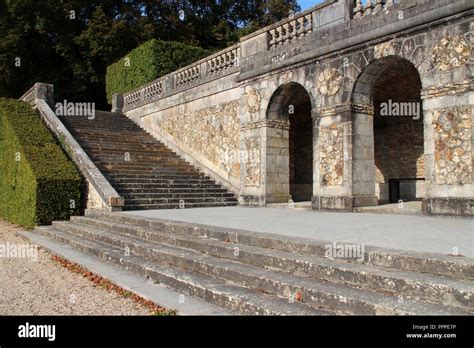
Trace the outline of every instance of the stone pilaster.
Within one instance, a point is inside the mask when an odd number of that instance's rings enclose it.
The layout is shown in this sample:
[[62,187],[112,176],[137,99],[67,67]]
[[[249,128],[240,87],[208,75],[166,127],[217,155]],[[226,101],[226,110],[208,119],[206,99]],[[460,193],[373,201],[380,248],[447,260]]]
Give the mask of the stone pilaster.
[[474,99],[473,84],[470,82],[437,88],[426,88],[422,93],[425,122],[425,150],[427,194],[423,201],[423,209],[425,213],[431,214],[474,216],[474,173],[473,169],[474,147],[473,127],[474,121]]

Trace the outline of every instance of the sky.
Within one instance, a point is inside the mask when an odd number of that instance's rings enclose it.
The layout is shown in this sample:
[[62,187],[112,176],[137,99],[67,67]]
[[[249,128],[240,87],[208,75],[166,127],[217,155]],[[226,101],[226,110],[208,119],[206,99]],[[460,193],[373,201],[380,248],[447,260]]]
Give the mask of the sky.
[[300,6],[302,11],[307,9],[320,3],[324,1],[322,0],[298,0],[298,2]]

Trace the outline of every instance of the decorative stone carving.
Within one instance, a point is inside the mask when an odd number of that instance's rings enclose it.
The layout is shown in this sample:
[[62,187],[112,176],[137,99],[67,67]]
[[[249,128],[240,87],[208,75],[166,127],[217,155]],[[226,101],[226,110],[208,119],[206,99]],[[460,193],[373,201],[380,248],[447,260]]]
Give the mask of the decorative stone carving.
[[434,65],[440,70],[444,71],[448,71],[453,70],[460,67],[465,64],[469,60],[471,52],[470,46],[464,37],[458,35],[456,36],[447,36],[440,40],[432,50],[432,57]]
[[247,94],[247,108],[248,112],[253,113],[255,113],[260,110],[261,101],[261,97],[258,91],[254,89],[251,89]]
[[240,126],[241,131],[266,127],[270,128],[289,129],[290,125],[289,121],[275,120],[258,120],[260,121],[248,122]]
[[229,174],[230,176],[238,178],[240,175],[240,164],[239,153],[240,143],[239,105],[239,100],[235,100],[230,102],[188,113],[179,113],[176,115],[170,115],[157,122],[157,126],[185,145],[204,156],[205,158]]
[[393,45],[392,41],[388,41],[375,46],[374,49],[374,56],[377,60],[378,59],[392,55],[396,53],[395,47]]
[[472,124],[470,107],[461,107],[459,108],[452,108],[436,111],[433,116],[433,121],[435,136],[435,178],[437,183],[450,185],[471,183],[472,167],[471,132]]
[[291,80],[293,76],[293,72],[291,71],[286,71],[280,76],[280,80],[281,84],[289,83]]
[[340,89],[342,85],[342,76],[338,70],[333,68],[329,68],[322,71],[318,77],[317,83],[318,89],[320,93],[327,96],[331,96],[336,94]]
[[245,139],[245,155],[243,156],[243,160],[245,167],[245,186],[252,186],[256,187],[260,186],[261,174],[261,156],[260,149],[261,145],[260,136],[256,136],[254,137],[249,137]]
[[321,184],[327,186],[340,186],[343,182],[343,166],[344,161],[343,152],[343,127],[340,123],[339,125],[335,123],[328,127],[321,127],[319,133],[320,139],[319,143],[320,159],[320,170]]

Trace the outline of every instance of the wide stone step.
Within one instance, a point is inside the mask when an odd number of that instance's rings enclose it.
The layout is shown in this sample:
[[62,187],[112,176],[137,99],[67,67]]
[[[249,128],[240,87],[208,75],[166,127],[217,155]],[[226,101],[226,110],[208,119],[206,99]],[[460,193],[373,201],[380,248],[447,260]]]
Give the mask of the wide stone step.
[[[327,260],[327,255],[328,246],[332,246],[332,242],[320,241],[306,238],[285,236],[267,233],[256,233],[252,231],[239,230],[228,228],[203,225],[183,222],[141,217],[125,214],[94,211],[86,211],[86,216],[106,221],[114,225],[116,223],[125,224],[129,227],[143,227],[158,231],[165,231],[169,233],[209,239],[227,243],[231,242],[247,246],[284,252],[294,254],[309,255],[316,258]],[[356,266],[360,264],[364,265],[381,267],[383,269],[390,269],[403,270],[426,274],[439,275],[451,279],[464,281],[473,284],[474,276],[474,260],[470,258],[419,252],[413,252],[366,246],[364,252],[364,259],[360,261],[354,258],[349,261]],[[345,259],[338,259],[340,263]]]
[[321,279],[330,282],[378,291],[395,296],[401,296],[403,300],[420,298],[424,301],[460,307],[474,311],[474,284],[470,282],[459,281],[443,277],[401,270],[321,258],[309,255],[291,253],[200,237],[185,235],[178,233],[170,233],[169,229],[157,230],[102,219],[79,217],[75,217],[70,221],[104,231],[121,234],[142,240],[174,245],[212,256],[246,263],[266,269],[274,269],[314,279]]
[[179,203],[155,204],[146,204],[138,205],[126,204],[123,209],[124,211],[143,210],[149,210],[170,209],[182,209],[197,208],[220,207],[235,206],[239,203],[236,201],[215,202],[195,203],[191,203],[187,201],[185,204]]
[[209,189],[210,191],[218,189],[227,192],[227,190],[219,185],[215,184],[199,183],[191,183],[187,182],[181,183],[172,183],[168,180],[164,183],[129,183],[131,182],[121,183],[116,185],[117,190],[127,191],[130,190],[138,190],[135,192],[149,192],[149,190],[161,189],[166,190],[168,189],[171,190],[187,189],[192,190],[196,189],[205,190]]
[[214,203],[237,202],[237,198],[233,197],[212,196],[208,195],[196,195],[191,196],[186,195],[182,197],[173,197],[168,196],[157,198],[153,198],[129,197],[124,197],[126,204],[131,205],[148,205],[171,204],[175,204],[179,206],[181,204],[199,204]]
[[152,175],[155,171],[157,175],[164,173],[175,173],[178,175],[198,175],[202,173],[189,166],[187,167],[177,167],[170,165],[164,165],[159,163],[147,164],[149,165],[142,164],[142,165],[134,163],[125,163],[109,164],[105,165],[101,163],[96,163],[101,167],[105,168],[110,171],[117,171],[118,173],[112,172],[114,173],[110,175],[120,175],[119,173],[125,173],[129,172],[133,173],[141,171],[147,172],[150,171]]
[[216,278],[204,276],[190,270],[185,270],[169,265],[160,265],[144,257],[133,255],[127,256],[122,249],[105,245],[91,240],[86,240],[72,234],[49,227],[50,228],[38,228],[35,232],[70,246],[84,253],[88,254],[149,278],[155,281],[176,289],[184,294],[198,297],[210,303],[241,314],[252,315],[327,315],[332,313],[327,311],[315,309],[303,303],[297,302],[290,303],[288,299],[235,285]]
[[168,175],[164,175],[151,178],[143,177],[145,178],[137,177],[113,178],[109,178],[110,183],[125,184],[140,184],[144,183],[157,184],[186,184],[208,184],[213,185],[216,183],[209,179],[197,176],[195,177],[183,177]]
[[333,284],[326,282],[288,274],[280,271],[272,270],[241,263],[236,261],[218,258],[182,248],[139,239],[83,225],[63,222],[57,223],[53,227],[78,236],[124,250],[128,250],[131,254],[138,255],[162,264],[168,264],[238,284],[255,290],[259,290],[286,298],[290,301],[296,292],[300,294],[302,301],[316,308],[321,308],[347,314],[386,314],[391,315],[428,314],[467,314],[461,309],[438,306],[408,299],[400,302],[398,297],[381,294],[339,284]]
[[121,153],[128,153],[132,154],[134,152],[149,154],[159,153],[162,149],[160,145],[152,146],[146,144],[120,143],[111,143],[95,144],[82,140],[81,144],[85,149],[95,151],[100,151],[106,153],[112,153],[116,154]]
[[165,188],[118,188],[117,190],[119,194],[123,195],[127,195],[132,194],[138,197],[141,195],[145,195],[174,194],[195,194],[199,193],[220,194],[229,195],[234,197],[234,194],[229,192],[225,189],[221,188],[191,188],[167,187]]
[[181,199],[188,199],[212,197],[215,198],[230,198],[237,199],[233,193],[223,192],[207,192],[209,191],[201,192],[195,192],[191,191],[187,192],[155,192],[139,193],[135,191],[132,191],[124,194],[124,198],[127,199],[131,198],[136,199],[157,199],[164,198],[168,199],[172,198]]

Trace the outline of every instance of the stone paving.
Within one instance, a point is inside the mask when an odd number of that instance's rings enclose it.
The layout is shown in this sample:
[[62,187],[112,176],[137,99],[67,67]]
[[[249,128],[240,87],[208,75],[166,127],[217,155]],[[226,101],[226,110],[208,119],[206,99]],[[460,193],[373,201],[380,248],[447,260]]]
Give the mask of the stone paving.
[[140,211],[123,213],[145,217],[166,219],[262,232],[293,236],[312,238],[320,240],[357,243],[394,249],[452,254],[457,249],[459,253],[465,256],[474,258],[474,220],[467,218],[456,218],[398,215],[321,212],[286,209],[235,207]]

